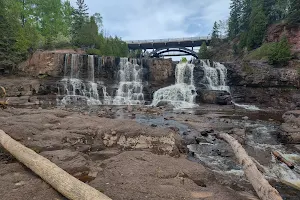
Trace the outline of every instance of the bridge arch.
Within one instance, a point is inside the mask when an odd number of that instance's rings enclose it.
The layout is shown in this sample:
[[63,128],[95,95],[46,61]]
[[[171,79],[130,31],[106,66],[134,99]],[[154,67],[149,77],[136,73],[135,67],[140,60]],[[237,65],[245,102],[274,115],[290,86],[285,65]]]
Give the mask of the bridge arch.
[[161,48],[157,49],[152,52],[151,51],[150,57],[161,57],[162,54],[169,52],[178,52],[185,53],[185,54],[181,56],[188,55],[192,56],[198,59],[199,58],[197,53],[194,51],[185,47],[173,47],[171,48]]

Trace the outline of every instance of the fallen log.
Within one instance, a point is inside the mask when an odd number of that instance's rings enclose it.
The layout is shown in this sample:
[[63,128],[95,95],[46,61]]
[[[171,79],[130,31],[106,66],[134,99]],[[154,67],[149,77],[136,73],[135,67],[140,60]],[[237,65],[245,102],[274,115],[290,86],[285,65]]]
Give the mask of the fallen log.
[[280,153],[276,151],[272,151],[272,153],[276,159],[280,161],[281,162],[282,162],[287,165],[290,169],[294,169],[295,168],[294,164],[285,159]]
[[41,156],[32,150],[24,146],[7,135],[4,131],[0,130],[0,144],[18,160],[29,168],[38,175],[45,181],[51,185],[55,189],[70,200],[111,200],[111,199],[97,190],[90,186],[80,181],[63,170],[53,163],[47,159]]
[[247,153],[240,143],[235,139],[229,135],[225,133],[222,133],[217,135],[218,138],[223,140],[227,142],[232,148],[236,157],[237,157],[238,161],[243,167],[244,172],[249,181],[252,185],[260,199],[263,200],[282,200],[282,198],[277,190],[270,185],[269,183],[260,172],[257,168],[256,165],[248,155]]

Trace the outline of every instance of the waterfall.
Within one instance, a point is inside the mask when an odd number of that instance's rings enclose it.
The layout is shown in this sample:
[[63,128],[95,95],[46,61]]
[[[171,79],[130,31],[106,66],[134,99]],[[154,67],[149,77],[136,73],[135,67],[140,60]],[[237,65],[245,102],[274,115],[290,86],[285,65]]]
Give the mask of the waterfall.
[[121,58],[120,62],[119,79],[119,83],[118,90],[117,90],[115,98],[113,100],[113,104],[118,105],[127,105],[127,104],[131,105],[144,104],[143,86],[142,81],[142,74],[143,70],[141,66],[137,64],[137,60],[135,59],[132,60],[132,63],[128,61],[128,58]]
[[210,60],[201,60],[201,64],[204,71],[204,77],[203,84],[207,86],[207,89],[212,90],[217,90],[226,91],[230,93],[230,89],[229,86],[226,85],[227,75],[227,70],[225,66],[220,63],[216,62],[213,62],[213,66],[212,67],[209,61]]
[[83,60],[81,56],[77,54],[71,54],[70,76],[67,75],[68,69],[68,64],[69,54],[66,54],[65,58],[64,73],[64,77],[59,83],[58,96],[57,100],[59,105],[79,104],[83,103],[89,105],[98,105],[102,104],[100,100],[99,101],[98,85],[95,81],[94,72],[94,56],[89,54],[88,59],[88,79],[85,81],[80,75],[80,71],[83,67],[82,60]]
[[176,108],[190,108],[195,106],[196,89],[194,85],[194,78],[193,74],[194,68],[194,64],[182,63],[178,63],[180,64],[177,64],[175,73],[176,79],[176,84],[171,86],[160,89],[154,93],[154,95],[152,105],[156,106],[161,102],[167,102],[174,106]]

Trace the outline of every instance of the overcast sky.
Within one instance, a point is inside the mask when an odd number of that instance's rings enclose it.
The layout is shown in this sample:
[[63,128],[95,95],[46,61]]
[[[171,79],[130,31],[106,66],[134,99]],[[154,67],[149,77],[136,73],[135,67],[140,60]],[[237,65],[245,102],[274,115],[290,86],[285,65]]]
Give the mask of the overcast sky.
[[[98,12],[103,16],[103,22],[105,31],[110,35],[116,35],[125,40],[159,39],[168,38],[174,38],[198,36],[206,36],[211,32],[214,21],[225,20],[229,17],[229,6],[230,0],[85,0],[85,3],[88,5],[90,14]],[[70,0],[75,5],[76,0]]]

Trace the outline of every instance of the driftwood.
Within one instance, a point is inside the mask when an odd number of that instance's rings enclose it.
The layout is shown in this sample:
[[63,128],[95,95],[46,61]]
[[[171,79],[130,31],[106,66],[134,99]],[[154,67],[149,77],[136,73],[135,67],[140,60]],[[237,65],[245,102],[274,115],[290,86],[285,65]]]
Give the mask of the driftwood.
[[32,150],[24,146],[18,142],[11,138],[11,137],[1,130],[0,131],[0,144],[18,160],[29,168],[38,175],[45,181],[51,185],[55,189],[66,197],[71,200],[111,200],[111,199],[92,187],[80,181],[63,170],[53,163],[47,159],[39,155]]
[[256,165],[248,155],[245,150],[239,142],[235,139],[229,135],[224,133],[222,133],[217,135],[218,138],[223,140],[230,144],[238,161],[243,167],[245,174],[249,181],[252,185],[260,199],[263,200],[282,200],[282,198],[277,190],[270,185],[269,183],[260,172],[257,168],[257,166]]

